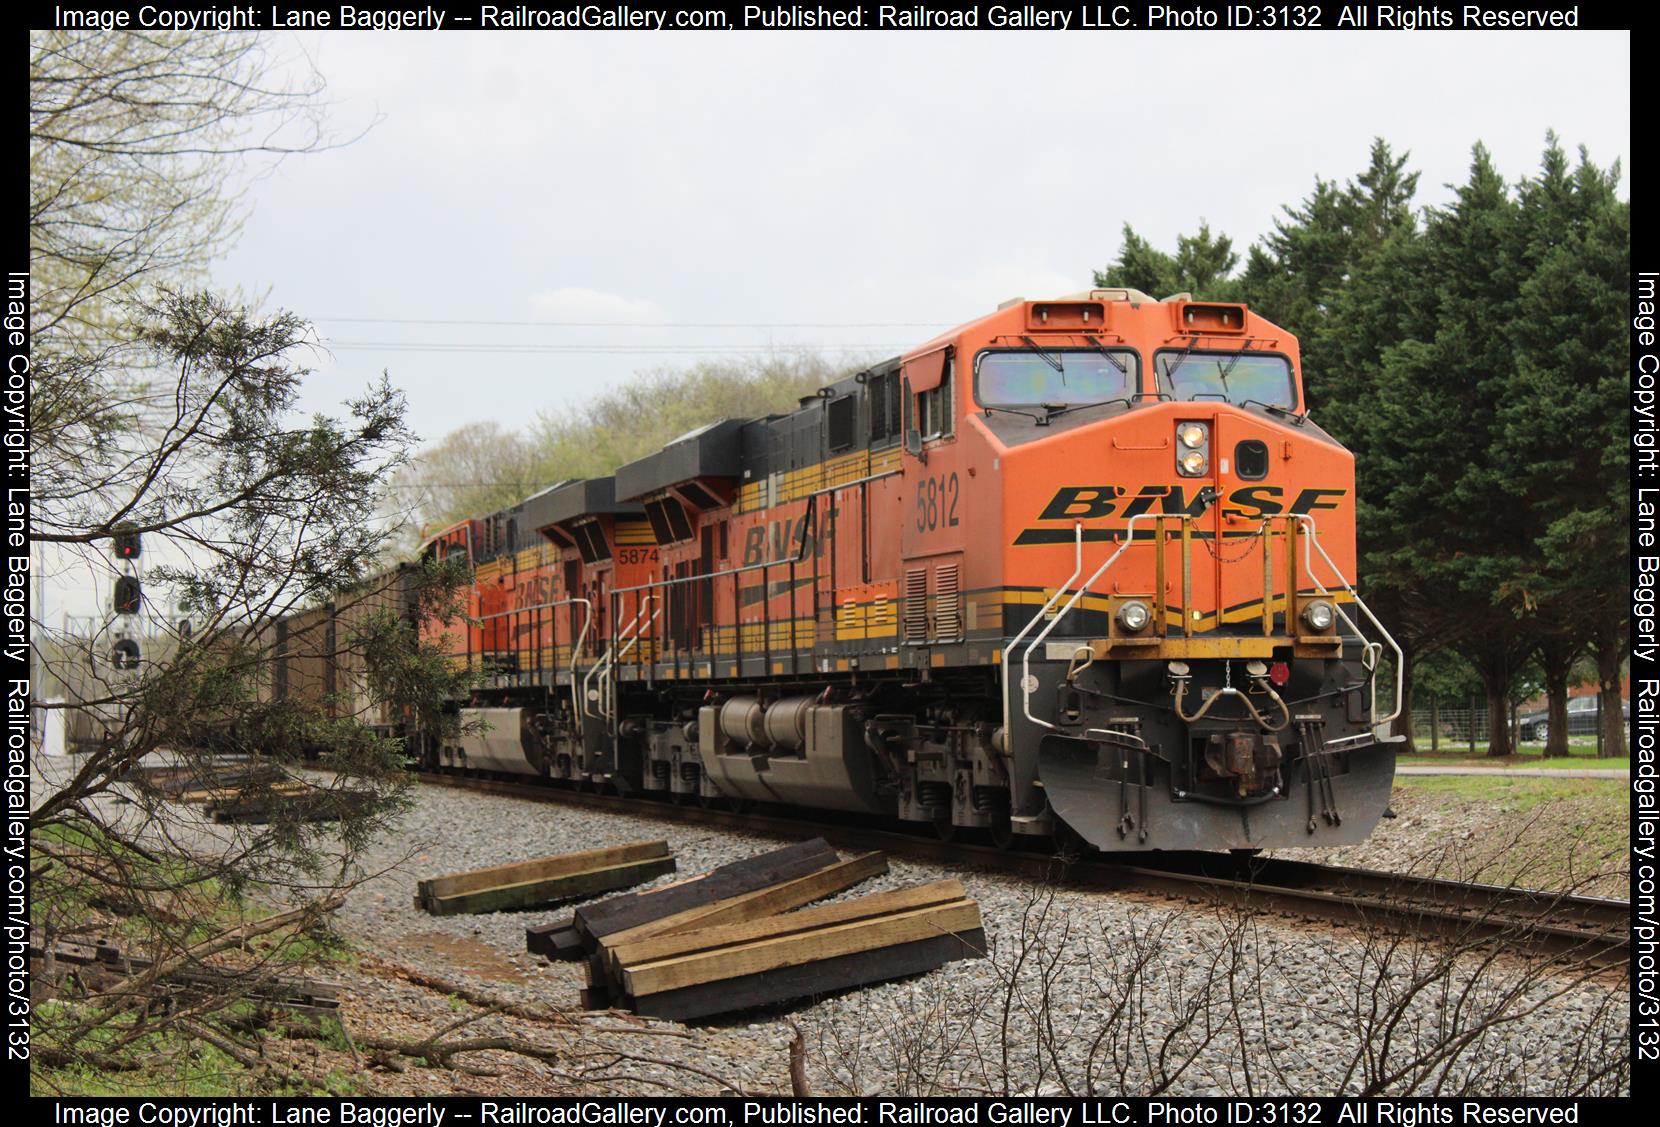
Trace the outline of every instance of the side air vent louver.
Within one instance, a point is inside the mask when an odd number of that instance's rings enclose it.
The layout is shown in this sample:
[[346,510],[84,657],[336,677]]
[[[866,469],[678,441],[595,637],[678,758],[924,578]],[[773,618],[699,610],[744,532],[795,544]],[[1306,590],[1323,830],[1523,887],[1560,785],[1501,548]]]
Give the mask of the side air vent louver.
[[904,595],[905,601],[902,626],[904,642],[917,643],[926,641],[928,636],[927,593],[927,571],[924,567],[906,570]]
[[941,641],[955,641],[961,639],[964,634],[959,575],[959,567],[956,563],[939,565],[935,572],[935,638]]

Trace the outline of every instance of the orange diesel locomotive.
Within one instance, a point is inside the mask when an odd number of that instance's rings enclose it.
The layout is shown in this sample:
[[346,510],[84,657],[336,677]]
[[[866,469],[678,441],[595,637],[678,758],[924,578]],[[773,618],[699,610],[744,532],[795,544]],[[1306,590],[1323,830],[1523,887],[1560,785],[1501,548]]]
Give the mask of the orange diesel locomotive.
[[1104,289],[1049,301],[1019,300],[805,399],[789,414],[712,423],[605,478],[560,483],[507,510],[449,528],[425,547],[433,555],[465,552],[475,572],[468,621],[443,639],[476,672],[460,735],[425,738],[429,765],[533,775],[701,801],[839,809],[986,832],[1000,842],[1070,831],[1101,850],[1253,848],[1353,843],[1367,835],[1387,805],[1396,755],[1376,683],[1400,672],[1392,640],[1355,594],[1354,459],[1307,416],[1296,339],[1243,306]]

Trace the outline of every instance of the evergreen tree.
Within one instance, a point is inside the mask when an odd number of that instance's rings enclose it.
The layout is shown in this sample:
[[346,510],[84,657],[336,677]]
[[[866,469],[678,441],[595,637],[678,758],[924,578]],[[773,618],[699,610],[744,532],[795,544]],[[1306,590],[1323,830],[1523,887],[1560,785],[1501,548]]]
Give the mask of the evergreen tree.
[[1094,272],[1094,284],[1099,287],[1127,287],[1140,290],[1157,298],[1185,292],[1200,300],[1235,300],[1238,294],[1238,284],[1231,276],[1239,257],[1229,236],[1213,234],[1207,222],[1202,220],[1197,235],[1178,235],[1176,254],[1172,255],[1159,250],[1141,237],[1126,223],[1123,229],[1123,241],[1118,257],[1106,269]]
[[1297,208],[1288,208],[1273,230],[1252,248],[1240,285],[1241,297],[1265,316],[1295,333],[1300,341],[1308,400],[1336,423],[1338,436],[1346,438],[1341,411],[1365,399],[1365,386],[1360,377],[1376,366],[1353,367],[1342,362],[1339,342],[1331,339],[1333,307],[1347,288],[1392,239],[1411,237],[1417,226],[1411,203],[1419,177],[1405,170],[1409,154],[1396,155],[1382,138],[1373,141],[1368,168],[1344,187],[1318,178],[1314,192]]
[[1104,270],[1094,272],[1094,284],[1098,287],[1128,287],[1159,297],[1175,292],[1176,269],[1174,259],[1169,255],[1157,249],[1138,235],[1126,222],[1123,227],[1123,241],[1117,258]]
[[1207,221],[1201,220],[1199,232],[1194,236],[1178,235],[1178,248],[1174,259],[1176,292],[1189,292],[1199,299],[1230,300],[1238,296],[1238,284],[1231,276],[1240,256],[1232,249],[1232,239],[1223,233],[1213,236]]
[[1499,408],[1495,460],[1508,466],[1521,507],[1513,518],[1525,522],[1534,542],[1525,567],[1513,581],[1540,610],[1532,621],[1547,679],[1551,711],[1549,754],[1566,754],[1566,695],[1572,663],[1589,646],[1597,656],[1605,723],[1605,753],[1623,754],[1624,730],[1618,691],[1628,618],[1621,594],[1629,568],[1629,441],[1624,422],[1626,326],[1630,315],[1630,208],[1616,198],[1619,168],[1598,169],[1582,149],[1577,168],[1572,167],[1553,134],[1549,139],[1538,176],[1519,188],[1521,280],[1514,314],[1515,366],[1513,381]]
[[1357,314],[1400,332],[1397,342],[1383,347],[1369,410],[1355,413],[1372,487],[1363,515],[1373,543],[1368,558],[1387,584],[1409,595],[1452,633],[1452,644],[1480,674],[1488,698],[1492,756],[1510,754],[1508,697],[1513,682],[1535,645],[1519,625],[1531,608],[1513,579],[1524,570],[1532,546],[1525,525],[1517,520],[1512,469],[1496,456],[1503,427],[1500,411],[1514,378],[1515,347],[1511,325],[1518,299],[1520,212],[1484,148],[1477,145],[1468,181],[1459,188],[1451,208],[1430,214],[1419,255],[1407,240],[1394,240],[1395,253],[1379,272],[1386,275],[1411,262],[1402,308],[1390,308],[1395,295],[1374,285],[1365,288],[1374,304]]

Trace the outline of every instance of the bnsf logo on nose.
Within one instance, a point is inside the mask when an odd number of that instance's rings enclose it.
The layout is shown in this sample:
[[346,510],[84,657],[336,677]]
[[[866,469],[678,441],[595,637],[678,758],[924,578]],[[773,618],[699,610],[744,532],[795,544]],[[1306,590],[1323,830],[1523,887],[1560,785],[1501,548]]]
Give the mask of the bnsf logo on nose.
[[[1120,505],[1129,490],[1113,485],[1061,487],[1038,516],[1038,520],[1088,520],[1117,514],[1127,518],[1151,511],[1156,500],[1162,513],[1198,515],[1207,505],[1201,494],[1204,487],[1196,487],[1190,498],[1184,485],[1144,485]],[[1239,487],[1227,495],[1222,504],[1238,515],[1248,518],[1288,514],[1305,514],[1318,510],[1339,508],[1338,500],[1348,492],[1344,489],[1304,488],[1287,507],[1284,487],[1269,485]]]

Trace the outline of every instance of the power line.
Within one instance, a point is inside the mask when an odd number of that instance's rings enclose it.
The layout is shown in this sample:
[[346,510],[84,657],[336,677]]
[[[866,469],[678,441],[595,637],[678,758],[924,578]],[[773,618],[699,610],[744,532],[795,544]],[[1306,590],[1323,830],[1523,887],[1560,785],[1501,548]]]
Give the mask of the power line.
[[[385,483],[381,488],[404,489],[484,488],[493,488],[505,485],[516,485],[508,481],[496,481],[494,482],[455,482],[433,483],[423,482],[401,483]],[[533,484],[520,483],[515,487],[536,488]]]
[[947,322],[780,322],[758,323],[716,322],[650,322],[509,320],[400,318],[340,317],[316,316],[309,321],[339,323],[513,327],[645,328],[930,328],[946,327]]
[[432,341],[412,342],[338,340],[326,337],[322,343],[329,349],[339,351],[399,351],[403,352],[556,355],[727,355],[749,353],[759,354],[858,350],[888,352],[902,351],[912,343],[760,344],[711,344],[705,343],[634,345],[563,345],[513,344],[500,342],[465,343]]

